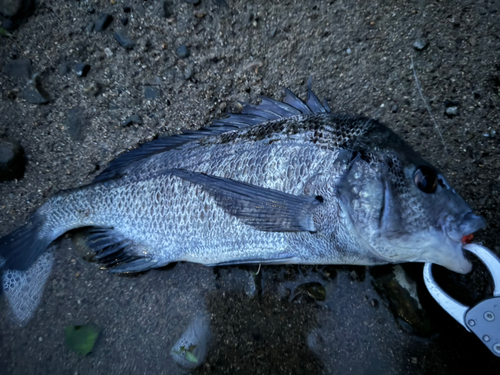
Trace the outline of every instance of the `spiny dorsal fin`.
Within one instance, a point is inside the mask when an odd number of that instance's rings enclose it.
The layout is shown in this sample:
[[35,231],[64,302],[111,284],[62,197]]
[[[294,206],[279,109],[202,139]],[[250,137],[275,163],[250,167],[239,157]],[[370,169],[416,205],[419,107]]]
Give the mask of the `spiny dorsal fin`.
[[226,132],[244,128],[266,122],[302,114],[321,113],[329,113],[330,109],[326,103],[326,101],[322,104],[311,90],[311,80],[309,78],[307,98],[305,102],[300,99],[289,90],[285,88],[285,97],[283,103],[266,97],[262,97],[262,102],[257,106],[245,103],[240,103],[244,106],[241,114],[231,114],[226,118],[213,121],[211,125],[194,132],[186,132],[182,134],[162,138],[146,143],[139,148],[125,153],[113,160],[103,172],[95,178],[94,182],[102,182],[119,177],[125,174],[128,168],[131,164],[143,161],[154,155],[169,151],[189,142],[197,140],[202,138],[219,135]]

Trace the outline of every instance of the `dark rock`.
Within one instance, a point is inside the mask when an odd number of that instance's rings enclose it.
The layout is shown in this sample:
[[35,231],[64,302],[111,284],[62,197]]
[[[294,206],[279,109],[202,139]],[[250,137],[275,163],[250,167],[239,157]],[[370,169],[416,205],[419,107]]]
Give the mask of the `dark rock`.
[[126,18],[123,18],[120,20],[123,25],[126,26],[128,23],[128,18],[124,17]]
[[185,0],[185,2],[190,4],[197,5],[202,1],[200,0]]
[[391,111],[392,113],[396,113],[398,110],[399,109],[397,104],[393,104],[391,107]]
[[113,19],[113,17],[111,15],[107,14],[103,13],[105,14],[101,14],[99,18],[95,21],[94,31],[99,32],[101,32],[105,30],[111,23]]
[[130,116],[121,124],[124,126],[129,126],[133,124],[137,124],[141,125],[143,124],[142,120],[140,116],[136,114]]
[[139,3],[140,4],[135,5],[134,8],[135,13],[136,13],[140,16],[144,16],[145,14],[145,9],[143,5]]
[[18,19],[26,17],[32,13],[35,7],[35,0],[0,0],[0,11],[3,15],[12,19]]
[[41,80],[38,75],[33,81],[31,81],[21,94],[21,97],[25,99],[28,103],[33,104],[45,104],[49,102],[50,98],[49,94],[43,89],[41,84]]
[[94,14],[95,12],[95,8],[90,8],[86,11],[90,14]]
[[188,57],[189,55],[189,51],[185,44],[181,45],[176,49],[176,51],[177,55],[182,58]]
[[155,99],[159,97],[160,93],[159,89],[151,87],[147,86],[149,87],[145,87],[144,94],[145,98],[148,99]]
[[126,6],[123,6],[123,11],[126,13],[130,13],[131,9],[132,8],[128,5],[124,5]]
[[167,18],[171,16],[172,14],[169,9],[168,4],[168,2],[163,0],[159,0],[161,1],[157,2],[153,9],[153,15],[163,18]]
[[5,140],[0,140],[0,182],[2,182],[16,179],[20,179],[24,176],[25,166],[26,161],[24,156],[24,152],[22,148],[18,143]]
[[7,31],[14,31],[19,25],[11,20],[0,15],[0,21],[3,29]]
[[74,68],[73,68],[76,74],[81,77],[85,77],[88,73],[90,70],[90,65],[82,63],[78,63],[76,64],[75,64]]
[[413,46],[415,49],[420,51],[424,49],[428,46],[428,42],[424,37],[420,37],[414,42]]
[[114,37],[121,46],[127,49],[131,49],[135,46],[135,42],[130,39],[124,32],[120,31],[114,33]]
[[421,305],[419,299],[417,291],[417,285],[415,281],[411,279],[401,266],[398,265],[391,267],[392,271],[375,277],[373,284],[379,295],[388,302],[391,311],[395,317],[397,322],[402,329],[410,333],[426,337],[432,333],[431,323]]
[[74,107],[69,111],[65,120],[64,125],[70,137],[74,140],[79,141],[83,140],[84,136],[84,129],[88,126],[86,117],[83,108],[78,107]]
[[30,59],[26,58],[22,58],[20,59],[8,61],[4,68],[4,73],[8,76],[12,78],[18,79],[25,80],[25,81],[31,78],[32,74],[32,67]]

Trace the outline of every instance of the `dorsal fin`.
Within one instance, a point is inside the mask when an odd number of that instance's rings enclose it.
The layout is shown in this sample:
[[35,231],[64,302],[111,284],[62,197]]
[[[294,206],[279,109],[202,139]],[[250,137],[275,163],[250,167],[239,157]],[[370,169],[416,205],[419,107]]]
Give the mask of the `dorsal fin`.
[[121,155],[111,162],[108,166],[100,175],[95,178],[94,182],[102,182],[119,177],[125,174],[129,166],[134,163],[142,161],[154,155],[169,151],[189,142],[203,138],[212,136],[216,136],[226,132],[235,130],[274,120],[302,114],[321,113],[329,113],[330,109],[326,103],[326,101],[322,104],[311,90],[311,80],[309,78],[307,98],[305,102],[300,99],[289,90],[285,88],[285,97],[283,103],[266,97],[262,97],[262,103],[256,106],[246,103],[242,103],[243,109],[240,114],[231,114],[226,118],[213,121],[211,125],[192,132],[186,132],[182,134],[157,139],[147,143],[136,149],[127,152]]

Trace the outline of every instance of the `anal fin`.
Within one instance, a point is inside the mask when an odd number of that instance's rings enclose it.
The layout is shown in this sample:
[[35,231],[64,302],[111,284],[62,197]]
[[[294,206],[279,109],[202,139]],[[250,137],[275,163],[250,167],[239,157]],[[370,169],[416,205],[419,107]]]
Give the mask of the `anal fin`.
[[142,244],[138,244],[125,236],[113,228],[91,228],[87,237],[87,245],[95,251],[95,257],[97,261],[105,265],[111,273],[125,273],[140,272],[155,268],[158,264],[158,260],[148,255],[148,252]]

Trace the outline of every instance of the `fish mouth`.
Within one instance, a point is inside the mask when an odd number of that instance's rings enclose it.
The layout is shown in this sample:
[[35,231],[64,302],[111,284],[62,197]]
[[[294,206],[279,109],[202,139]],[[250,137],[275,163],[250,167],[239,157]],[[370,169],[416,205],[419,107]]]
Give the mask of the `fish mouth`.
[[486,222],[484,218],[471,212],[469,212],[464,215],[460,224],[455,230],[448,230],[443,226],[443,231],[445,234],[445,244],[442,244],[448,249],[439,253],[434,262],[447,268],[455,272],[463,274],[469,273],[472,269],[472,265],[466,258],[462,248],[464,238],[468,238],[475,232],[486,227]]

